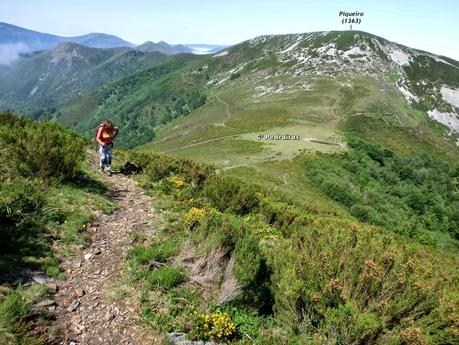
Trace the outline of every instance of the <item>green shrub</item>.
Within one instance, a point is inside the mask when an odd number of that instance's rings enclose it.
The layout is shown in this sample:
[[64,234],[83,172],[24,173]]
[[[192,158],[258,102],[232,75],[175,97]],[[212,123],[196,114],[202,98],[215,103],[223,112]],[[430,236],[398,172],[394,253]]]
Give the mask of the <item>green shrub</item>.
[[28,216],[32,216],[37,217],[43,206],[43,200],[42,196],[38,191],[35,184],[33,182],[26,180],[18,180],[16,181],[2,182],[0,192],[0,219],[3,225],[20,220],[22,220]]
[[11,113],[2,113],[0,116],[0,162],[8,167],[8,176],[13,177],[19,175],[26,177],[37,177],[47,179],[56,179],[61,180],[73,177],[79,169],[81,163],[85,154],[85,141],[73,131],[68,129],[63,128],[57,124],[48,122],[36,122],[29,120],[15,118]]
[[356,195],[352,191],[352,185],[341,181],[335,181],[331,179],[327,179],[320,184],[320,187],[323,192],[333,199],[349,207],[351,206],[358,200]]
[[[268,263],[272,270],[271,278],[275,303],[274,308],[276,315],[293,329],[298,329],[299,324],[304,325],[301,332],[312,334],[318,333],[323,341],[334,343],[363,343],[396,342],[397,336],[408,325],[419,328],[423,337],[428,337],[432,343],[444,343],[438,339],[452,341],[458,323],[451,316],[442,312],[459,302],[458,296],[441,297],[446,289],[457,289],[457,265],[455,256],[439,255],[419,245],[415,245],[382,230],[373,229],[340,220],[321,219],[314,222],[309,229],[296,229],[289,239],[279,242],[268,258]],[[457,316],[457,311],[452,313]]]
[[193,231],[193,237],[196,243],[200,243],[205,242],[212,245],[214,247],[223,247],[228,253],[232,251],[240,237],[244,234],[247,229],[247,226],[242,218],[230,213],[222,213],[215,210],[207,211],[203,222]]
[[163,266],[149,273],[147,277],[147,282],[148,286],[152,289],[160,288],[165,289],[170,289],[178,285],[183,281],[185,277],[182,269],[174,267],[168,266]]
[[288,235],[293,227],[298,226],[307,226],[312,221],[313,217],[309,213],[302,210],[295,206],[286,204],[285,202],[281,202],[265,197],[261,199],[259,206],[259,211],[264,217],[266,222],[272,226],[277,228],[282,231],[284,235]]
[[268,314],[272,313],[273,298],[271,293],[270,278],[271,272],[267,265],[265,257],[260,248],[259,239],[252,234],[247,232],[236,244],[235,253],[235,264],[233,270],[235,276],[244,292],[243,299],[246,304],[256,308],[261,314]]
[[36,187],[31,181],[23,180],[6,182],[0,182],[0,239],[1,247],[5,250],[15,248],[15,244],[25,238],[35,235],[43,226],[41,221],[44,203],[43,197]]
[[256,194],[259,190],[254,186],[250,186],[232,178],[213,176],[205,181],[203,188],[202,195],[211,202],[212,206],[221,211],[230,211],[239,214],[244,214],[248,213],[256,207],[259,201]]
[[215,311],[226,313],[230,316],[231,320],[237,325],[237,329],[240,334],[247,335],[253,339],[258,338],[262,330],[274,325],[269,323],[273,320],[269,318],[261,316],[245,307],[237,304],[233,303],[235,305],[227,304],[215,307]]
[[364,222],[366,222],[372,224],[381,224],[381,223],[378,218],[377,211],[375,210],[370,206],[362,204],[354,204],[350,209],[350,213],[358,219]]
[[201,186],[205,179],[215,174],[213,166],[199,164],[189,160],[178,159],[162,154],[147,153],[134,151],[128,153],[128,161],[125,165],[124,169],[128,171],[132,170],[133,166],[136,171],[142,171],[155,182],[172,175],[179,175],[185,177],[186,181],[193,184],[196,187]]

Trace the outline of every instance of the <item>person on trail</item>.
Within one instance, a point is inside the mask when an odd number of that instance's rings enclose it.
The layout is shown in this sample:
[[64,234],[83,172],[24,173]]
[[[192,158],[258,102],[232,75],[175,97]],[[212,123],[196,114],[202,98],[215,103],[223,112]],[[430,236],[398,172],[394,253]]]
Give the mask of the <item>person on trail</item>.
[[114,123],[110,120],[106,120],[98,126],[98,129],[96,135],[96,139],[99,145],[100,161],[100,173],[105,171],[110,175],[112,174],[111,167],[112,160],[112,156],[113,140],[117,136],[119,132],[119,128],[115,127]]

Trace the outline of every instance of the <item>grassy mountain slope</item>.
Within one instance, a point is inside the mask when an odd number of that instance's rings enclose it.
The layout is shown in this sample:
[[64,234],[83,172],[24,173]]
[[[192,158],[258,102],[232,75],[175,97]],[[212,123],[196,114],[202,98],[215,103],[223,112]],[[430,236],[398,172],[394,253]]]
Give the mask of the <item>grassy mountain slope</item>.
[[[228,174],[264,185],[286,194],[291,198],[323,208],[341,208],[335,203],[314,188],[314,183],[301,178],[301,169],[292,158],[303,152],[343,152],[347,146],[343,133],[350,133],[405,154],[426,152],[454,161],[458,161],[457,134],[430,118],[426,112],[435,108],[450,112],[455,111],[439,91],[444,84],[453,89],[458,87],[457,62],[395,44],[369,34],[358,32],[331,32],[296,35],[260,37],[230,48],[208,59],[199,61],[182,75],[181,79],[191,87],[201,87],[207,90],[207,103],[187,116],[178,118],[156,129],[156,138],[152,143],[142,146],[143,150],[167,152],[175,156],[215,164]],[[301,140],[257,140],[257,134],[298,134]],[[434,74],[426,67],[418,66],[413,62],[408,66],[399,58],[405,54],[407,59],[423,59],[443,72]],[[419,75],[416,82],[411,82],[408,75],[415,66]],[[422,82],[425,87],[423,93],[410,87]],[[413,101],[402,89],[417,95],[419,102]]]
[[[435,198],[433,189],[426,184],[420,189],[411,189],[415,185],[421,185],[422,174],[435,176],[429,161],[436,159],[438,164],[459,162],[458,135],[453,121],[445,126],[428,116],[433,109],[451,114],[452,121],[459,111],[452,98],[444,98],[444,89],[454,90],[459,87],[458,62],[398,45],[365,33],[356,32],[332,33],[261,37],[230,48],[200,63],[181,77],[191,85],[206,85],[208,97],[206,104],[187,116],[176,119],[158,129],[156,140],[140,148],[146,151],[166,152],[175,156],[218,165],[222,173],[272,189],[303,205],[333,211],[346,217],[349,213],[366,222],[385,226],[393,231],[407,233],[425,243],[430,242],[457,252],[457,237],[453,231],[455,222],[441,225],[441,218],[452,220],[458,211],[456,187],[452,187],[453,194],[443,191],[442,201]],[[360,138],[406,157],[418,157],[412,163],[398,157],[392,164],[416,165],[418,169],[408,174],[414,180],[405,186],[404,175],[392,167],[387,170],[369,165],[352,149],[349,153],[349,140]],[[298,134],[301,140],[259,140],[257,134]],[[416,209],[414,198],[426,193],[432,194],[431,207]],[[422,221],[435,212],[441,209],[439,219]],[[335,191],[352,191],[348,198],[334,195]],[[354,181],[355,173],[362,170],[362,181]],[[383,176],[390,176],[387,188],[382,185]],[[314,166],[324,168],[323,174],[316,173]],[[454,174],[445,176],[445,181],[454,181]],[[418,158],[419,153],[425,153],[429,159]],[[332,155],[315,156],[316,151]]]
[[106,83],[141,70],[163,59],[165,55],[158,53],[145,53],[124,48],[102,49],[89,48],[73,43],[60,43],[54,49],[27,54],[22,57],[11,66],[5,67],[0,70],[1,81],[0,86],[0,108],[11,108],[36,118],[42,117],[51,112],[60,103],[96,88]]
[[[446,141],[441,137],[448,134],[442,126],[429,119],[427,112],[435,109],[450,113],[454,122],[458,111],[456,107],[446,101],[440,91],[443,86],[453,90],[459,87],[459,63],[398,45],[365,33],[351,31],[295,35],[259,37],[230,48],[210,58],[184,77],[191,84],[206,84],[211,95],[207,104],[189,117],[172,122],[150,147],[186,155],[195,149],[200,152],[210,146],[215,147],[216,142],[196,146],[196,138],[205,143],[206,139],[224,138],[226,148],[229,141],[244,140],[260,146],[255,134],[270,127],[273,133],[299,134],[303,140],[295,143],[264,143],[263,147],[272,154],[282,154],[286,145],[288,153],[284,157],[294,155],[295,151],[320,147],[326,151],[330,149],[331,143],[340,144],[337,136],[340,130],[356,130],[371,138],[386,127],[398,135],[402,133],[410,142],[419,141],[426,142],[436,150],[456,154],[455,143],[457,132],[452,132]],[[315,129],[319,123],[331,132],[323,135],[314,132],[311,125],[303,124],[297,127],[298,121],[312,121]],[[225,135],[242,134],[226,140]],[[379,135],[380,140],[394,139]],[[430,66],[434,66],[437,72],[433,74]],[[241,159],[233,163],[241,165]],[[204,129],[202,123],[208,124]]]

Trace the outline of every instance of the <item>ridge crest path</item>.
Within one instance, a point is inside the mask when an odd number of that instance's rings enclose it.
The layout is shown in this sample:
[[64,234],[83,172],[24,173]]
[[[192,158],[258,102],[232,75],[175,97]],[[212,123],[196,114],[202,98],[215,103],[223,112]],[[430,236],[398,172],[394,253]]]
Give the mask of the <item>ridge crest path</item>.
[[[137,293],[134,288],[124,284],[119,278],[129,249],[132,245],[132,238],[130,234],[134,232],[149,235],[153,230],[152,200],[135,183],[133,179],[119,174],[104,178],[107,185],[109,198],[117,205],[117,209],[111,214],[98,214],[97,221],[86,229],[92,233],[89,245],[81,249],[76,255],[65,260],[61,265],[67,275],[66,280],[59,284],[59,290],[55,296],[57,306],[55,314],[59,340],[54,344],[75,344],[82,345],[117,344],[142,345],[155,343],[154,339],[150,337],[140,324],[138,299],[131,296]],[[121,290],[122,296],[127,294],[128,298],[116,297],[116,291]]]

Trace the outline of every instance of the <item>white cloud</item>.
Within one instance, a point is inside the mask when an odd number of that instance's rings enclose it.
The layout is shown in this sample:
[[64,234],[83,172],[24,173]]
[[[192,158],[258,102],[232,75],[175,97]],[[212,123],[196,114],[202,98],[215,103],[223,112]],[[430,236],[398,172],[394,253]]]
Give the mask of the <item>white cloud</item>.
[[9,44],[0,44],[0,65],[9,65],[17,59],[19,58],[19,54],[28,51],[27,47],[24,43],[20,42],[19,43]]

